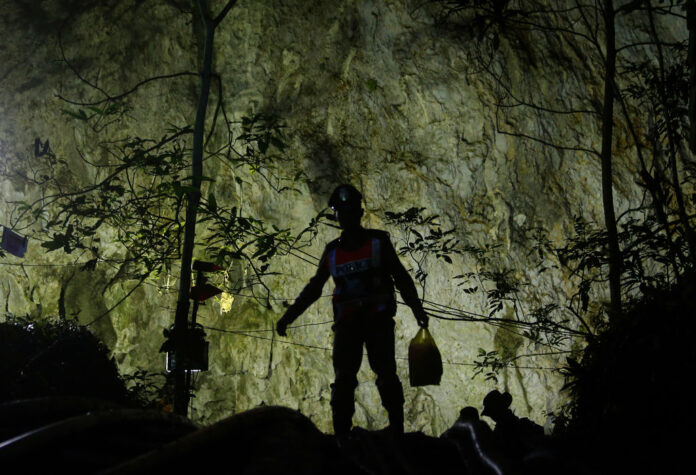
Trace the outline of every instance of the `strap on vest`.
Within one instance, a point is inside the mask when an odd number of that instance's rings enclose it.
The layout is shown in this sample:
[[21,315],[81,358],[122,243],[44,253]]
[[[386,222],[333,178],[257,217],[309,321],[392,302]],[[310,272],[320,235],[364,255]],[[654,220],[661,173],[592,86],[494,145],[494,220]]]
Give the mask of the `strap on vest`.
[[373,237],[372,242],[372,261],[373,269],[376,269],[380,267],[381,248],[379,239]]
[[329,257],[329,261],[330,273],[333,276],[337,275],[336,274],[336,254],[337,250],[335,247],[330,253]]

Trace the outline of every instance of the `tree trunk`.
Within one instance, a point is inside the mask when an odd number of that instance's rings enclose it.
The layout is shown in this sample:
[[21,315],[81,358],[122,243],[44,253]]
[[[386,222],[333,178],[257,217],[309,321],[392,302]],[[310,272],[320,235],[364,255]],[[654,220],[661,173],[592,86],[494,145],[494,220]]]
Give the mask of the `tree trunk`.
[[[237,0],[230,0],[218,17],[213,19],[209,16],[206,0],[197,0],[198,12],[204,27],[204,46],[201,76],[201,86],[193,133],[192,180],[191,186],[196,189],[187,193],[188,202],[187,207],[178,296],[173,333],[178,334],[185,333],[188,329],[188,318],[192,259],[194,246],[197,212],[201,196],[201,191],[205,122],[211,82],[213,46],[215,29]],[[174,370],[175,389],[174,402],[174,413],[186,416],[188,407],[189,393],[186,371],[181,368]]]
[[618,234],[613,199],[612,145],[613,133],[613,115],[615,91],[614,87],[616,55],[615,40],[614,9],[612,0],[604,0],[605,45],[606,49],[605,64],[604,93],[602,116],[602,142],[601,151],[602,191],[605,225],[607,230],[609,253],[610,318],[614,319],[621,314],[621,272],[622,262],[621,253],[618,241]]
[[689,80],[688,113],[690,123],[689,140],[689,145],[692,153],[696,153],[696,0],[688,0],[687,5],[687,24],[689,32],[688,60],[689,74]]
[[[688,245],[690,258],[693,264],[696,257],[696,236],[689,222],[689,220],[680,180],[677,161],[677,150],[680,146],[681,140],[673,126],[672,117],[672,112],[669,108],[668,94],[668,89],[671,85],[667,83],[664,57],[652,10],[648,10],[648,14],[651,30],[652,37],[656,46],[659,69],[659,93],[662,104],[668,142],[668,165],[671,173],[671,177],[677,203],[677,209],[682,228],[682,233]],[[693,105],[690,97],[689,108]],[[693,117],[691,125],[693,129]]]

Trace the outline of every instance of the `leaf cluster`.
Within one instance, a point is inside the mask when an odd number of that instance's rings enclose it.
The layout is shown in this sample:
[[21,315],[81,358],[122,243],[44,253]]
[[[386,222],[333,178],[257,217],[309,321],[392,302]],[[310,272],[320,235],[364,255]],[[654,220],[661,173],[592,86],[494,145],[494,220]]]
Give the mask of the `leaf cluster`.
[[501,370],[509,366],[508,362],[504,361],[497,351],[487,351],[482,348],[479,348],[478,353],[478,357],[474,362],[474,369],[473,378],[483,374],[485,381],[491,381],[494,383],[498,383],[498,375]]
[[84,327],[70,321],[31,320],[27,317],[7,315],[5,322],[0,323],[0,371],[4,381],[0,389],[0,402],[26,398],[70,396],[99,399],[121,403],[128,403],[129,399],[114,360],[110,357],[108,349]]
[[399,227],[404,235],[401,246],[396,250],[400,256],[408,256],[415,265],[415,279],[421,286],[424,299],[427,278],[429,274],[426,264],[429,257],[434,256],[436,260],[440,260],[452,265],[452,256],[463,252],[459,240],[455,237],[456,227],[444,230],[438,222],[439,215],[424,215],[425,207],[412,207],[402,212],[385,211],[385,222]]
[[[193,186],[189,170],[191,127],[170,126],[160,139],[132,137],[100,144],[100,148],[110,159],[99,163],[79,152],[79,161],[94,172],[92,182],[86,182],[73,163],[55,155],[48,140],[35,139],[34,156],[27,172],[16,171],[10,178],[23,181],[39,190],[42,197],[32,202],[12,202],[15,227],[34,227],[34,237],[47,252],[86,253],[88,258],[82,270],[93,270],[99,262],[109,262],[114,265],[128,264],[129,274],[122,277],[141,280],[169,269],[180,258],[185,227],[185,213],[188,199],[202,191]],[[266,225],[262,220],[244,215],[239,207],[222,205],[215,196],[213,178],[203,177],[202,182],[212,185],[205,198],[199,202],[197,222],[205,225],[198,238],[208,254],[221,265],[228,266],[234,261],[242,261],[254,277],[238,285],[261,286],[269,293],[263,279],[274,274],[268,270],[274,256],[306,245],[316,236],[318,222],[311,223],[299,236],[291,236],[289,231]],[[247,166],[251,175],[263,176],[267,180],[285,158],[281,155],[286,147],[282,139],[283,125],[277,117],[258,115],[241,120],[242,134],[222,149],[208,153],[208,158],[220,158],[236,168]],[[93,117],[77,112],[70,115],[80,121],[90,121]],[[273,187],[278,193],[291,189],[289,185]],[[301,178],[296,173],[290,185]],[[237,175],[239,185],[246,183]]]
[[[275,192],[291,191],[300,192],[295,186],[297,182],[307,177],[304,171],[297,169],[292,173],[288,173],[289,159],[286,154],[288,146],[285,132],[286,126],[278,115],[266,113],[257,113],[249,116],[243,116],[240,122],[228,121],[228,140],[225,146],[211,154],[220,157],[234,168],[245,168],[251,176],[260,176]],[[236,176],[235,180],[238,185],[249,185],[241,176]],[[241,129],[240,133],[236,133],[237,129]]]

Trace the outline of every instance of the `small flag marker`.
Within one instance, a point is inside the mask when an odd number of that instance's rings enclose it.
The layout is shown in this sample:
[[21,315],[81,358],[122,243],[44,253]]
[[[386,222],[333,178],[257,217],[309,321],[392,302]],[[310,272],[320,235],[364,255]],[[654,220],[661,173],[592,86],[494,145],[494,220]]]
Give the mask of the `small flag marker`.
[[24,257],[28,246],[28,238],[25,236],[21,236],[3,225],[3,232],[1,244],[2,249],[17,257]]

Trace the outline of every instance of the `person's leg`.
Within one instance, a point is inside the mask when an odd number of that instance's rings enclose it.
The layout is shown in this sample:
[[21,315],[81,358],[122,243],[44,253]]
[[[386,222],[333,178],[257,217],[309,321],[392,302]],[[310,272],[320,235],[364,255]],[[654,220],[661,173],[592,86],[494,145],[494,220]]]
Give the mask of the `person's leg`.
[[403,389],[396,372],[394,336],[394,319],[377,315],[365,329],[365,337],[369,363],[377,378],[376,384],[384,407],[389,414],[390,428],[395,434],[402,434],[404,430],[403,406],[404,402]]
[[334,431],[337,436],[348,434],[352,426],[352,418],[354,411],[354,392],[357,386],[357,374],[361,364],[363,341],[359,330],[356,325],[345,322],[334,327],[333,363],[335,377],[335,381],[332,387],[332,396],[331,401]]

